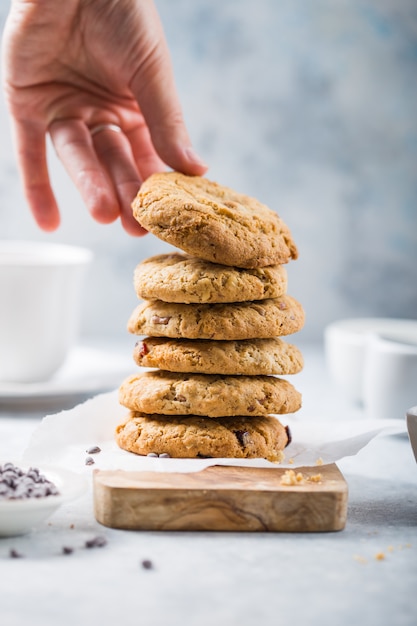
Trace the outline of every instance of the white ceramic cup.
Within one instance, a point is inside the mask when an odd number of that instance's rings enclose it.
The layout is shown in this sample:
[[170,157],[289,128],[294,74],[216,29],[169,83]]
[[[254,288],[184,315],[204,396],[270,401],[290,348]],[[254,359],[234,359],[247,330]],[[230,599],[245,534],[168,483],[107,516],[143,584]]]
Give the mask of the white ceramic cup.
[[324,342],[326,366],[330,377],[348,401],[354,404],[363,405],[364,365],[368,339],[370,335],[378,334],[388,336],[402,342],[417,342],[417,320],[386,318],[373,318],[349,318],[336,321],[326,326],[324,334]]
[[86,268],[92,259],[92,252],[84,248],[58,244],[27,241],[4,241],[0,242],[0,382],[15,383],[29,383],[46,381],[55,373],[64,362],[77,337],[79,324],[82,284]]
[[374,334],[367,337],[363,369],[363,401],[365,410],[369,417],[376,418],[403,419],[409,407],[417,404],[417,340],[414,344],[406,337],[403,342],[397,333],[391,336]]

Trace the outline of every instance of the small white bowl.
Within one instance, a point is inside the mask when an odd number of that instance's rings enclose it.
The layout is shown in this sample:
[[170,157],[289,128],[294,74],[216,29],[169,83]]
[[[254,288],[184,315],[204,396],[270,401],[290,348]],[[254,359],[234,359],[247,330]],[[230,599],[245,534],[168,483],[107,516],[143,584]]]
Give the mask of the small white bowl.
[[[26,534],[46,519],[62,505],[80,496],[86,491],[87,485],[86,481],[82,476],[60,468],[43,466],[38,468],[40,472],[57,487],[60,495],[17,500],[5,499],[0,499],[0,537],[15,536]],[[13,464],[27,471],[29,467],[12,460]],[[11,460],[5,459],[3,463]]]
[[326,365],[330,376],[349,400],[353,403],[362,404],[363,400],[363,389],[364,363],[368,336],[378,334],[394,340],[413,343],[417,343],[417,320],[382,318],[353,318],[336,321],[327,326],[324,332],[324,342]]

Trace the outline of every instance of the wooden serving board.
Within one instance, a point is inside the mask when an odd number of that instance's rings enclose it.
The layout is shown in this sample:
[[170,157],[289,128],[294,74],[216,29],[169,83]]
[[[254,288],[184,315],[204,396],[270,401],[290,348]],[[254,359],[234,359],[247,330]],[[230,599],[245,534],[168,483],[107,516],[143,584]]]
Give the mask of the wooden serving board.
[[[286,469],[268,469],[220,466],[213,466],[196,473],[177,473],[135,472],[99,470],[94,470],[94,511],[97,522],[112,528],[140,530],[225,531],[254,531],[313,532],[342,530],[346,524],[348,491],[347,483],[335,464],[325,466],[298,468],[294,471],[302,473],[307,482],[291,486],[284,486],[280,481]],[[321,482],[308,482],[309,477],[321,474]]]

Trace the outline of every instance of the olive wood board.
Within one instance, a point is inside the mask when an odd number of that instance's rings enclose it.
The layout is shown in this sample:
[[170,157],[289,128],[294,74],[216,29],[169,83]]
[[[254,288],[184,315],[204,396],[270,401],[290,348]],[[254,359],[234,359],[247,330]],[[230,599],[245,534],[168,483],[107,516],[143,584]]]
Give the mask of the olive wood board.
[[[302,473],[307,480],[301,485],[285,486],[280,481],[286,468],[251,468],[235,466],[211,466],[199,472],[183,473],[136,472],[120,470],[95,470],[93,474],[94,512],[97,521],[107,527],[133,530],[200,531],[320,532],[342,530],[345,526],[347,514],[348,488],[345,480],[335,463],[318,467],[303,467],[293,470]],[[309,482],[308,477],[321,475],[321,482]]]

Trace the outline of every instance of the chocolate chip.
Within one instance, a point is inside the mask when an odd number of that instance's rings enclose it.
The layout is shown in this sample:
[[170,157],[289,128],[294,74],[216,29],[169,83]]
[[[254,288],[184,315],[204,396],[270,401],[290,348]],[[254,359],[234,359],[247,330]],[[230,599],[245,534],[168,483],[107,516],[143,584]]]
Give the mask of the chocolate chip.
[[139,347],[139,357],[143,358],[145,356],[149,353],[149,349],[146,343],[144,342],[138,342],[137,346]]
[[73,553],[74,551],[75,550],[71,547],[67,546],[63,546],[62,551],[63,554],[65,555],[69,555]]
[[23,555],[16,550],[12,548],[11,550],[10,548],[9,554],[10,558],[23,558]]
[[90,455],[92,454],[96,454],[101,452],[101,448],[98,446],[92,446],[86,450],[86,453]]
[[161,453],[159,456],[159,458],[170,458],[170,455],[167,453]]
[[38,468],[31,467],[27,472],[10,462],[6,462],[3,466],[0,466],[0,499],[7,499],[18,500],[32,498],[39,498],[59,494],[57,487],[42,474]]
[[153,564],[151,560],[147,559],[143,560],[142,560],[141,564],[143,569],[149,570],[153,569]]
[[149,453],[147,455],[148,457],[157,458],[158,456],[158,454],[154,452]]
[[238,431],[234,431],[234,433],[240,445],[244,447],[248,442],[249,436],[249,432],[241,430],[236,430]]
[[85,543],[85,547],[89,549],[91,548],[100,547],[104,547],[107,543],[107,541],[105,537],[101,536],[98,536],[94,538],[86,541]]
[[151,319],[151,322],[154,324],[168,325],[169,322],[171,318],[170,316],[163,316],[153,315]]
[[94,459],[90,456],[87,456],[85,460],[85,465],[91,465],[95,463]]
[[292,435],[290,429],[288,425],[286,425],[285,428],[287,436],[287,442],[285,447],[286,447],[291,443],[292,439]]

